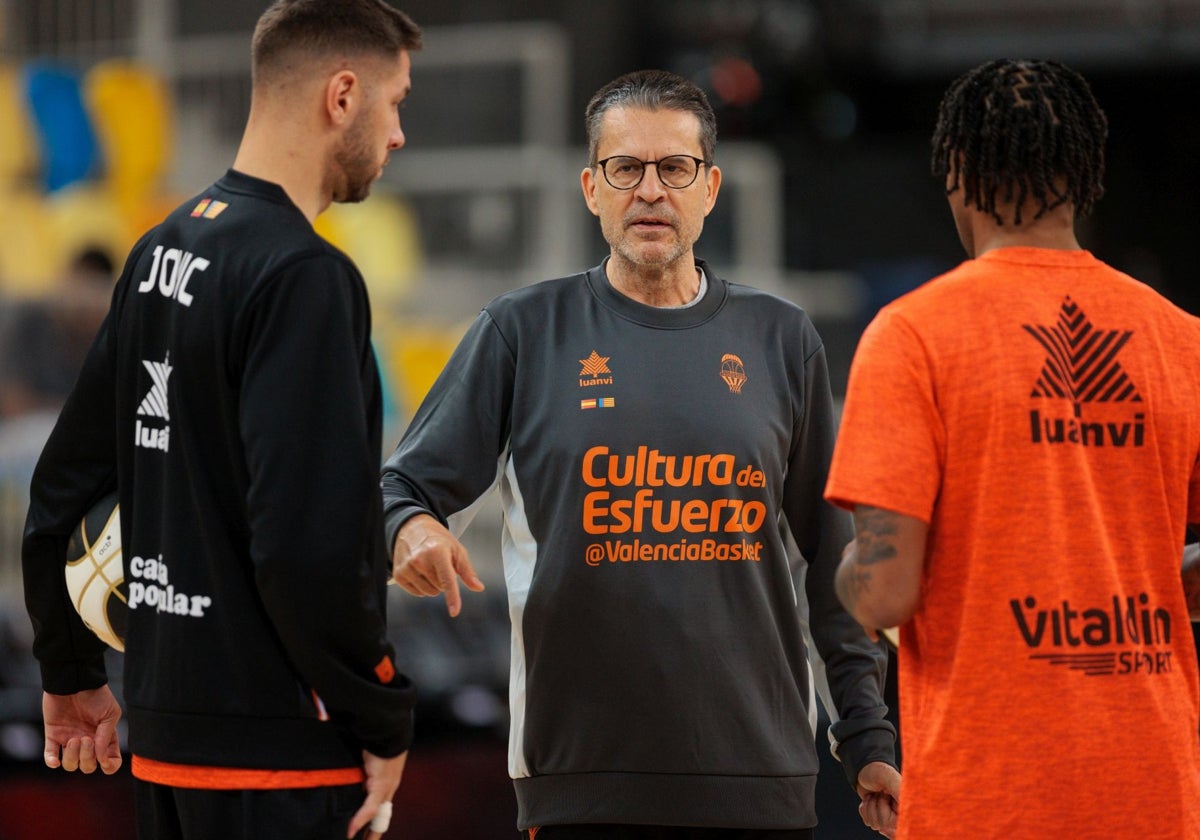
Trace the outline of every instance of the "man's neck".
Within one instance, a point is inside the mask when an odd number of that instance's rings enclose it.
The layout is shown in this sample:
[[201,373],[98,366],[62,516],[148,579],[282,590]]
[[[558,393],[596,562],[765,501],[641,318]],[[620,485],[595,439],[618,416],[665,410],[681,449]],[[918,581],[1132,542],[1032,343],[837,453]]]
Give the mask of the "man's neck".
[[613,288],[623,295],[648,306],[661,307],[685,306],[695,300],[701,286],[700,271],[690,257],[686,260],[679,260],[678,264],[657,269],[638,268],[614,256],[606,263],[606,275]]
[[1040,218],[1034,219],[1036,211],[1027,206],[1022,210],[1022,222],[1019,226],[1012,222],[1015,216],[1012,207],[1001,207],[997,210],[1005,221],[1000,225],[991,214],[977,211],[972,214],[973,251],[972,256],[977,257],[991,250],[1008,247],[1025,247],[1058,250],[1077,250],[1081,248],[1075,232],[1074,207],[1068,203],[1046,211]]
[[316,141],[298,145],[293,138],[305,135],[269,115],[252,113],[233,164],[234,169],[245,174],[278,184],[311,222],[330,204],[329,189],[314,174],[324,172],[324,162]]

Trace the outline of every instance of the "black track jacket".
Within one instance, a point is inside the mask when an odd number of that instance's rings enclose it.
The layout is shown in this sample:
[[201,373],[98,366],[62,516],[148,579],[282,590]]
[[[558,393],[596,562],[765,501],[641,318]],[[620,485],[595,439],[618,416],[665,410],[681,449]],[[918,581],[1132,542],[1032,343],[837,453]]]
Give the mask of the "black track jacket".
[[73,614],[63,577],[65,541],[90,504],[118,484],[130,614],[123,681],[135,776],[189,787],[188,767],[287,770],[292,784],[254,783],[254,774],[196,772],[196,786],[263,787],[335,783],[352,778],[329,770],[361,768],[363,749],[388,757],[407,749],[412,738],[413,687],[396,669],[385,631],[385,590],[391,563],[384,544],[378,474],[381,445],[381,386],[372,347],[366,285],[350,260],[322,240],[279,186],[232,171],[181,207],[137,243],[116,286],[112,307],[35,470],[23,549],[25,588],[45,690],[62,695],[104,683],[103,646]]

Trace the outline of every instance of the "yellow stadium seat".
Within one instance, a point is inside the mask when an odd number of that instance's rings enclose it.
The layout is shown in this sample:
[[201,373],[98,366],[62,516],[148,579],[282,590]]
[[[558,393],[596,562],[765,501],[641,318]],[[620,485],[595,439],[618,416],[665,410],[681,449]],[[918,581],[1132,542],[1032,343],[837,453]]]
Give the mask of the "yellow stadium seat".
[[466,329],[467,324],[448,326],[438,326],[426,323],[406,322],[397,324],[385,337],[376,335],[383,361],[383,366],[390,389],[405,419],[410,419],[442,370]]
[[47,198],[45,204],[55,229],[55,239],[65,265],[78,253],[87,247],[99,247],[106,251],[115,264],[121,265],[134,240],[127,213],[115,195],[102,184],[76,184],[58,191]]
[[158,192],[169,169],[174,143],[174,105],[167,84],[157,71],[128,59],[111,59],[94,65],[86,74],[84,80],[84,96],[98,135],[104,163],[103,178],[119,202],[130,212],[135,205]]
[[22,81],[19,70],[8,63],[0,62],[0,187],[10,189],[31,183],[40,163],[33,124],[25,104]]
[[366,201],[356,204],[333,204],[317,218],[314,228],[327,240],[351,257],[362,272],[371,294],[373,308],[383,316],[396,312],[414,283],[422,262],[419,232],[414,213],[399,197],[385,192],[378,187]]
[[44,196],[38,190],[17,190],[0,194],[0,288],[5,294],[17,297],[40,296],[49,292],[59,281],[65,266],[58,240],[58,230]]

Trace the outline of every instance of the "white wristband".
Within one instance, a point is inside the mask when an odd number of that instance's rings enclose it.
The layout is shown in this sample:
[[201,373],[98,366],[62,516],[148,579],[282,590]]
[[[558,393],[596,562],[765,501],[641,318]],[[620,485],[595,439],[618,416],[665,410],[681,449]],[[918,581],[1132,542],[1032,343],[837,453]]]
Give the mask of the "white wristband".
[[390,824],[393,811],[393,803],[389,800],[380,805],[375,815],[369,824],[369,830],[383,835],[388,829]]

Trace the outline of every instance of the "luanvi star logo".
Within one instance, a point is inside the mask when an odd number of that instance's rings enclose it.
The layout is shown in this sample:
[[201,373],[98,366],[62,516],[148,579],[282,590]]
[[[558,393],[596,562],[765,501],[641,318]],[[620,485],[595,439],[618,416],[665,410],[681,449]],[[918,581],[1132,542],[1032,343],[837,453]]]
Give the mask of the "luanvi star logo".
[[588,357],[579,361],[582,366],[579,376],[579,386],[586,387],[600,385],[609,385],[613,383],[612,373],[607,364],[611,357],[601,356],[593,349]]
[[1126,446],[1132,430],[1134,446],[1144,443],[1144,413],[1135,413],[1129,423],[1086,423],[1081,420],[1084,403],[1142,402],[1142,396],[1116,357],[1134,335],[1131,330],[1096,328],[1077,303],[1066,295],[1054,325],[1021,325],[1046,350],[1047,356],[1030,396],[1035,398],[1070,400],[1074,415],[1068,419],[1042,418],[1037,408],[1031,412],[1032,441],[1053,443],[1066,442],[1103,446],[1107,438],[1113,446]]
[[612,373],[606,364],[611,357],[602,357],[594,349],[588,358],[580,360],[582,368],[579,376],[596,376],[606,373]]
[[161,428],[154,428],[150,423],[160,421],[169,424],[170,418],[168,398],[168,384],[173,368],[170,362],[168,353],[162,362],[143,360],[143,365],[151,377],[151,386],[138,408],[137,415],[148,418],[146,425],[140,420],[135,420],[135,446],[168,452],[170,425],[165,425]]
[[173,367],[169,364],[169,353],[163,362],[143,361],[143,365],[150,375],[152,383],[149,391],[140,405],[137,414],[144,416],[158,417],[166,420],[170,419],[167,395],[168,381]]

